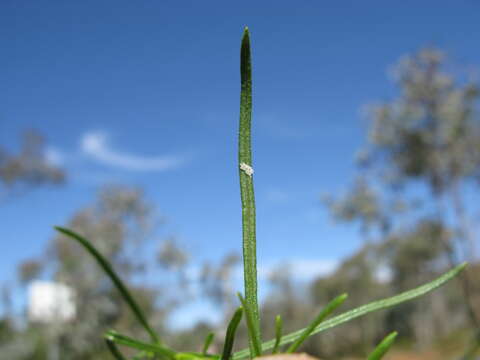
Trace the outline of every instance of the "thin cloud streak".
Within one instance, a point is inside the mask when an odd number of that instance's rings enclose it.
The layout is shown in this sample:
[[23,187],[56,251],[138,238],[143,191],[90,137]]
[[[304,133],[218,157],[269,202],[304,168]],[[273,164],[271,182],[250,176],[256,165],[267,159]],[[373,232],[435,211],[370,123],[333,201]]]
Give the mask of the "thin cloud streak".
[[112,148],[105,133],[96,131],[85,133],[80,141],[80,145],[82,152],[99,162],[114,167],[120,168],[131,171],[166,171],[177,167],[184,163],[184,158],[177,156],[157,156],[151,157],[135,155],[119,151]]

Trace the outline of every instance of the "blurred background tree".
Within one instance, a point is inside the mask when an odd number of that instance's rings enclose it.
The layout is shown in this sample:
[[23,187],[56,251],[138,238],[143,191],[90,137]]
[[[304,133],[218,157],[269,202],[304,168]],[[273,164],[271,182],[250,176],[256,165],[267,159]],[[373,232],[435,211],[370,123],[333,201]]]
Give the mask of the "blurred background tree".
[[41,134],[33,130],[23,132],[21,146],[17,154],[13,154],[0,145],[0,201],[11,196],[23,193],[30,189],[41,185],[54,184],[62,184],[65,180],[65,171],[61,168],[55,165],[48,159],[45,139]]
[[[478,188],[480,163],[480,118],[478,110],[480,95],[478,85],[469,79],[456,78],[448,69],[449,64],[444,53],[436,49],[428,48],[402,58],[392,71],[399,95],[392,101],[369,106],[367,112],[369,124],[367,145],[357,154],[360,177],[343,197],[331,197],[324,199],[335,219],[342,221],[358,222],[366,239],[375,241],[378,247],[377,258],[386,260],[391,277],[390,288],[396,291],[404,290],[434,277],[440,270],[466,260],[476,263],[478,238],[474,235],[478,226],[474,213],[478,209],[471,200]],[[415,340],[420,347],[428,345],[456,327],[468,324],[478,330],[478,298],[473,285],[473,270],[469,270],[459,280],[461,287],[454,290],[449,284],[450,292],[462,293],[454,299],[446,295],[447,289],[441,290],[442,296],[437,293],[393,310],[387,314],[388,328],[405,329],[400,333]],[[449,323],[445,323],[443,314],[449,313]],[[458,303],[463,304],[459,315]]]
[[[45,138],[38,132],[34,130],[27,130],[22,134],[20,148],[17,154],[8,151],[5,147],[0,145],[0,203],[12,199],[38,187],[49,185],[62,185],[66,179],[66,173],[63,168],[53,163],[48,156]],[[28,329],[25,331],[33,334],[26,343],[22,343],[15,321],[12,303],[12,293],[15,285],[5,283],[2,287],[1,301],[5,312],[0,320],[0,349],[5,350],[5,354],[10,354],[12,359],[19,359],[26,358],[35,351],[38,355],[37,359],[46,359],[45,344],[38,336],[38,331]],[[21,286],[25,286],[41,272],[42,264],[36,259],[31,259],[19,265],[19,282]]]
[[[4,351],[16,359],[78,359],[109,358],[100,334],[106,330],[113,328],[143,338],[145,334],[109,280],[90,256],[77,244],[58,234],[52,238],[45,255],[36,259],[29,259],[18,266],[19,279],[24,285],[46,273],[54,282],[66,285],[73,290],[76,316],[71,319],[43,322],[33,321],[27,317],[28,325],[19,343],[10,343]],[[158,266],[155,258],[147,256],[153,247],[158,246],[155,235],[163,220],[155,211],[153,206],[146,200],[142,191],[136,188],[116,185],[104,187],[93,204],[76,212],[68,223],[69,227],[91,239],[97,248],[106,256],[128,286],[155,328],[161,333],[165,333],[166,314],[175,306],[183,302],[182,287],[169,287],[168,293],[163,293],[161,284],[155,283],[150,277],[157,273]],[[187,254],[177,246],[174,252],[162,252],[161,249],[172,245],[168,241],[160,245],[163,261],[168,264],[175,264],[175,271],[182,270],[186,264]],[[18,346],[23,346],[25,354],[22,358],[18,356]]]

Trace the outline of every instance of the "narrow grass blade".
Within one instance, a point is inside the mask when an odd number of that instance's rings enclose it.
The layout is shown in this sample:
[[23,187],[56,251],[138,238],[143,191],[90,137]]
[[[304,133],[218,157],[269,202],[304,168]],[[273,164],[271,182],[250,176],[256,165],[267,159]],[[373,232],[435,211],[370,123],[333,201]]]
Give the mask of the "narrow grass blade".
[[126,359],[120,352],[116,346],[115,343],[110,340],[106,339],[105,340],[106,344],[111,353],[116,360],[126,360]]
[[202,353],[194,352],[175,352],[174,350],[163,345],[153,344],[146,343],[129,337],[111,330],[104,334],[105,338],[117,344],[141,351],[141,352],[137,354],[135,358],[141,358],[145,356],[157,355],[160,359],[177,360],[197,360],[201,359],[206,360],[220,360],[220,355],[203,355]]
[[327,304],[327,305],[312,322],[308,327],[304,329],[302,333],[287,350],[286,353],[291,353],[295,352],[312,333],[319,324],[339,306],[347,299],[348,295],[346,294],[342,294]]
[[252,359],[256,357],[261,356],[262,352],[262,348],[261,341],[257,333],[257,329],[254,324],[254,321],[252,312],[242,295],[238,292],[238,296],[242,305],[244,308],[246,316],[246,320],[249,337],[249,339],[252,344],[252,348],[250,351],[250,358]]
[[397,332],[393,332],[388,335],[388,336],[384,338],[381,342],[368,357],[367,360],[380,360],[386,353],[390,348],[394,342],[397,335]]
[[208,350],[210,346],[214,339],[215,334],[212,332],[210,332],[207,336],[204,343],[203,347],[202,352],[203,355],[207,355]]
[[282,335],[283,322],[281,316],[279,315],[277,315],[275,319],[275,343],[272,352],[272,354],[274,354],[278,353],[280,343]]
[[[324,331],[354,319],[374,311],[388,308],[413,299],[423,295],[439,287],[460,273],[466,267],[467,263],[463,263],[452,269],[433,281],[395,296],[370,303],[344,313],[325,321],[315,328],[311,335]],[[284,336],[282,338],[280,345],[288,344],[297,340],[302,334],[305,329],[302,329]],[[244,349],[233,354],[233,360],[239,360],[249,357],[249,349]],[[273,349],[275,343],[275,339],[262,344],[263,350]]]
[[110,264],[95,248],[88,240],[76,233],[68,229],[62,227],[56,226],[55,229],[68,237],[75,240],[83,246],[92,256],[110,278],[138,320],[149,334],[153,341],[159,344],[160,340],[159,337],[148,323],[142,311],[128,290],[119,277],[115,272]]
[[235,312],[227,328],[222,355],[221,360],[229,360],[232,354],[232,351],[235,338],[236,331],[241,320],[243,312],[243,308],[239,307]]
[[175,351],[171,349],[161,345],[155,344],[148,344],[118,333],[112,330],[105,332],[104,336],[106,340],[135,349],[157,354],[168,359],[175,359],[176,353]]
[[[245,299],[251,312],[252,318],[252,326],[256,328],[255,333],[260,339],[260,328],[259,311],[257,295],[257,274],[256,251],[256,216],[253,177],[251,142],[252,89],[251,58],[249,30],[246,26],[243,35],[241,49],[241,66],[240,64],[241,76],[240,115],[239,128],[239,149],[238,153],[240,186],[241,193],[242,213],[243,253]],[[255,353],[253,342],[249,339],[250,352]]]
[[220,360],[220,357],[217,355],[203,355],[202,353],[192,352],[180,352],[175,355],[175,360]]

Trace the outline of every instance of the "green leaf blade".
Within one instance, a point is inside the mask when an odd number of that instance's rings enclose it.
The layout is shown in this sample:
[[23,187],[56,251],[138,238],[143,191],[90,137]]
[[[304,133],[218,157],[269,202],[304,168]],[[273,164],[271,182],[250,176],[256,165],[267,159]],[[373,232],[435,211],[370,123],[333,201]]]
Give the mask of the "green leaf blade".
[[224,360],[229,360],[231,356],[234,342],[235,338],[236,331],[241,320],[243,313],[243,308],[239,307],[235,312],[227,328],[227,331],[225,337],[224,346],[221,359]]
[[76,233],[68,229],[62,227],[56,226],[55,229],[61,233],[74,240],[84,247],[87,251],[97,262],[104,271],[110,278],[126,302],[137,319],[143,326],[154,342],[160,343],[159,337],[147,321],[145,316],[129,291],[120,278],[116,273],[111,265],[88,240]]
[[120,352],[116,346],[114,342],[108,339],[105,339],[106,344],[109,350],[113,357],[117,360],[126,360],[125,358]]
[[348,295],[347,294],[343,294],[330,301],[314,320],[291,345],[287,350],[286,353],[291,353],[295,352],[312,333],[319,324],[338,307],[347,299]]
[[[255,332],[260,338],[260,320],[257,293],[257,271],[256,248],[256,215],[253,177],[251,139],[252,97],[252,74],[250,40],[249,29],[246,27],[243,34],[241,46],[240,61],[241,88],[240,101],[240,112],[239,129],[238,152],[240,186],[242,209],[242,221],[243,253],[245,300],[252,315],[252,324],[255,328]],[[249,346],[252,354],[256,352],[254,348],[253,340],[249,337]]]
[[210,332],[207,336],[204,342],[204,344],[202,349],[202,353],[203,355],[207,355],[208,350],[214,339],[215,335],[213,332]]
[[392,332],[384,338],[368,357],[367,360],[379,360],[383,357],[393,344],[398,333],[396,332]]
[[252,311],[249,307],[249,305],[239,292],[238,296],[245,310],[247,327],[248,329],[249,339],[252,344],[253,350],[250,351],[250,356],[253,360],[253,358],[261,356],[262,352],[262,346],[260,338],[258,332],[257,334],[257,329],[254,324],[254,320],[253,316]]
[[[428,283],[413,289],[392,297],[372,302],[355,309],[351,310],[325,321],[315,328],[311,335],[321,332],[339,325],[374,311],[385,309],[416,298],[434,290],[453,278],[466,268],[467,263],[462,263],[436,279]],[[297,340],[302,334],[305,329],[301,329],[284,336],[281,341],[281,345],[289,344]],[[248,357],[249,353],[248,348],[234,353],[233,358],[235,360],[243,359]],[[262,344],[264,350],[273,349],[275,342],[275,338]]]
[[281,339],[282,335],[283,323],[283,321],[280,315],[277,315],[275,319],[275,343],[272,352],[272,354],[274,354],[278,353]]
[[134,339],[122,334],[116,332],[111,329],[104,334],[105,339],[114,343],[125,346],[135,349],[152,353],[158,354],[167,359],[174,360],[176,355],[175,351],[164,346],[156,344],[150,344]]

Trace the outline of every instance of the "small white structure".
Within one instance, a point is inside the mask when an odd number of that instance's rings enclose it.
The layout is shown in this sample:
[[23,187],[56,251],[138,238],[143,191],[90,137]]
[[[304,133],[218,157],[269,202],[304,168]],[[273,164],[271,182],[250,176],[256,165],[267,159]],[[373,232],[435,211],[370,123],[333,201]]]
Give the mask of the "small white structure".
[[35,281],[29,286],[28,293],[28,317],[30,321],[47,323],[59,321],[67,321],[75,318],[76,312],[73,289],[63,284],[45,281]]

